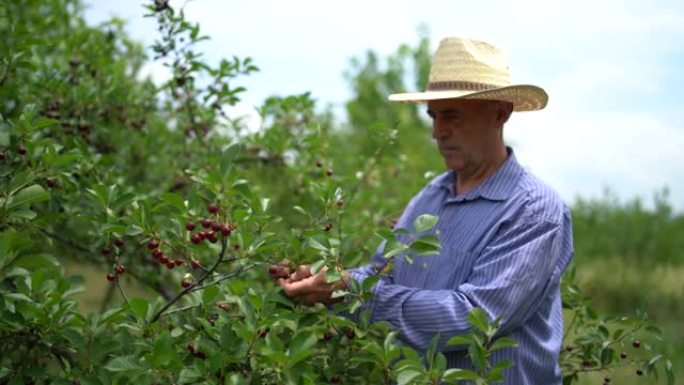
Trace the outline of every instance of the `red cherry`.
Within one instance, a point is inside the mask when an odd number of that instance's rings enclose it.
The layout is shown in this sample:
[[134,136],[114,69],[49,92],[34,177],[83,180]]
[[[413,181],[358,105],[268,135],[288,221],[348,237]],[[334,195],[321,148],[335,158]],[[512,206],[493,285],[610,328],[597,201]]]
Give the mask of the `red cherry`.
[[219,230],[223,236],[230,236],[230,235],[232,231],[229,226],[224,224],[219,227]]
[[324,231],[329,232],[332,228],[332,224],[327,224],[324,229]]
[[214,231],[210,231],[207,236],[208,240],[212,243],[216,243],[218,240],[216,233]]
[[168,269],[172,269],[176,267],[174,260],[168,260],[166,263],[166,265]]
[[355,338],[356,335],[354,330],[353,329],[349,329],[346,333],[346,335],[348,339],[352,339]]
[[233,247],[236,251],[240,249],[240,245],[239,244],[235,244]]
[[328,331],[324,333],[323,339],[326,341],[328,341],[332,339],[333,337],[333,333],[329,331]]
[[193,269],[197,269],[200,268],[201,265],[200,262],[194,259],[191,260],[191,265]]
[[317,168],[321,168],[322,167],[322,163],[320,161],[316,161],[315,165],[316,165]]
[[183,278],[181,282],[181,286],[184,288],[189,288],[192,284],[190,280],[186,278]]
[[276,267],[272,266],[270,268],[269,266],[268,273],[271,275],[275,275],[277,271]]
[[168,264],[169,261],[167,257],[163,255],[157,260],[162,264]]
[[121,239],[115,239],[114,242],[115,245],[120,248],[124,245],[124,241]]
[[162,257],[164,255],[162,250],[157,248],[158,249],[154,249],[152,253],[155,258],[158,259]]
[[194,353],[194,355],[195,357],[201,359],[206,359],[207,357],[206,353],[199,351],[198,351]]
[[196,227],[194,223],[192,222],[187,222],[186,227],[187,230],[189,231],[193,231],[195,228]]
[[211,226],[212,230],[215,231],[219,231],[222,225],[216,222],[212,221]]
[[333,174],[333,173],[332,169],[328,169],[326,172],[327,177],[328,176],[332,176]]
[[27,152],[27,148],[22,145],[20,146],[19,146],[17,150],[20,155],[25,155]]
[[202,227],[205,228],[210,228],[211,226],[212,221],[208,219],[202,219],[201,222]]
[[107,246],[106,246],[101,249],[101,254],[104,256],[106,256],[110,254],[111,252],[111,248]]
[[159,247],[160,244],[158,240],[157,239],[153,239],[151,240],[150,240],[147,246],[150,250],[153,250]]
[[207,206],[207,208],[208,212],[212,214],[216,214],[219,210],[219,208],[217,204],[216,203],[212,203]]
[[190,351],[192,353],[196,352],[195,351],[194,345],[192,343],[188,343],[187,347],[188,351]]
[[199,244],[204,239],[198,234],[193,234],[190,239],[193,244]]
[[201,231],[196,234],[203,240],[207,238],[208,236],[208,232],[204,231]]
[[116,267],[116,271],[118,275],[121,275],[125,273],[126,269],[124,265],[119,265]]
[[184,264],[184,261],[180,259],[175,259],[174,262],[176,266],[180,266]]
[[115,278],[114,274],[110,273],[109,272],[106,276],[106,279],[111,282],[115,280]]

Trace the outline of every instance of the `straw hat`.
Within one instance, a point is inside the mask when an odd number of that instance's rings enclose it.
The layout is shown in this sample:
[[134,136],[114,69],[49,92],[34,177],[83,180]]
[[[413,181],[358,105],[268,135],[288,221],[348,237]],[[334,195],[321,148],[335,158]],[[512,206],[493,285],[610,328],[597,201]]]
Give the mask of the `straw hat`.
[[388,100],[397,101],[418,102],[431,100],[459,98],[497,100],[512,102],[515,111],[530,111],[543,109],[547,105],[548,95],[542,88],[532,85],[511,85],[506,55],[498,48],[483,41],[453,37],[449,37],[442,40],[434,56],[426,92],[391,94]]

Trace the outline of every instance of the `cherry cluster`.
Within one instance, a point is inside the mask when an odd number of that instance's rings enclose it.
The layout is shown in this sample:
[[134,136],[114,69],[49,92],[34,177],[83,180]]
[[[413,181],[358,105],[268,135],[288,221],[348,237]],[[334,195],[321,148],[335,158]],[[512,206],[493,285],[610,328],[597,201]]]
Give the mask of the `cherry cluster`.
[[[208,230],[201,230],[191,236],[190,240],[194,244],[199,244],[206,240],[212,243],[216,243],[218,240],[218,235],[226,236],[230,236],[236,227],[234,224],[220,223],[211,219],[205,218],[200,221],[202,228],[206,229]],[[212,203],[207,206],[208,212],[213,215],[219,214],[219,205]],[[193,231],[197,228],[194,222],[188,222],[185,227],[189,231]]]
[[[117,277],[124,274],[126,270],[125,266],[122,264],[117,264],[115,268],[113,273],[111,272],[106,275],[106,279],[110,282],[116,281]],[[106,257],[109,257],[113,249],[107,245],[101,249],[101,254]],[[118,238],[114,240],[114,244],[117,248],[121,249],[124,245],[124,241]]]

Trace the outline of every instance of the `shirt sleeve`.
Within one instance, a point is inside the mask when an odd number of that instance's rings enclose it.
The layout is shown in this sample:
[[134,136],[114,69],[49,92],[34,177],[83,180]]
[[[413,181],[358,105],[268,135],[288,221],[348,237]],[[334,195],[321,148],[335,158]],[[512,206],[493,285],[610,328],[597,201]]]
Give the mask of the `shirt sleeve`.
[[[502,317],[501,330],[504,334],[521,325],[536,310],[552,279],[559,279],[554,274],[560,259],[570,259],[561,257],[564,242],[561,224],[543,220],[528,220],[500,231],[476,259],[471,272],[466,281],[452,290],[428,290],[394,284],[391,279],[379,281],[374,288],[374,299],[366,305],[370,308],[372,321],[386,321],[398,329],[402,340],[418,350],[425,350],[433,337],[440,332],[439,348],[443,351],[457,350],[463,347],[445,346],[448,339],[455,335],[467,332],[471,328],[466,318],[473,307],[480,307],[487,313],[489,320]],[[363,280],[368,274],[368,266],[351,273],[354,279]]]

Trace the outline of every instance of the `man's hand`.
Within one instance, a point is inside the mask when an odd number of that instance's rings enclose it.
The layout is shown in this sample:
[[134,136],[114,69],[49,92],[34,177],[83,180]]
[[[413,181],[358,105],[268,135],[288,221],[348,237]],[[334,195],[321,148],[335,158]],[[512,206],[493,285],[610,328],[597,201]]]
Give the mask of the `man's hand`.
[[327,268],[323,268],[314,275],[311,274],[310,265],[301,265],[295,271],[290,274],[287,261],[278,265],[274,265],[269,268],[269,274],[277,279],[277,283],[281,286],[285,294],[293,300],[308,305],[312,305],[319,302],[327,305],[332,303],[339,302],[341,298],[334,299],[330,297],[334,291],[347,289],[346,283],[350,278],[346,272],[342,272],[343,279],[334,282],[328,283],[325,275]]

